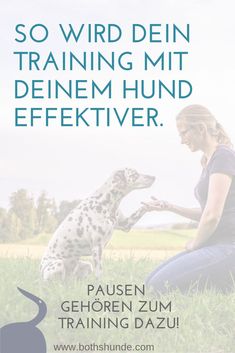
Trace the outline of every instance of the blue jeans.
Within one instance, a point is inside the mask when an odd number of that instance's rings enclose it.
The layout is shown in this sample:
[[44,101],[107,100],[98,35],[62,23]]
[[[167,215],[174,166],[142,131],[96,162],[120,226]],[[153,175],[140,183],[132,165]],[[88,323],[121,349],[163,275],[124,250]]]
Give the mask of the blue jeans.
[[163,294],[173,290],[178,289],[184,293],[191,291],[203,290],[207,288],[215,288],[224,292],[235,289],[233,278],[235,274],[235,246],[231,244],[215,244],[198,249],[190,252],[185,251],[171,258],[156,268],[146,279],[146,286],[154,290],[154,292]]

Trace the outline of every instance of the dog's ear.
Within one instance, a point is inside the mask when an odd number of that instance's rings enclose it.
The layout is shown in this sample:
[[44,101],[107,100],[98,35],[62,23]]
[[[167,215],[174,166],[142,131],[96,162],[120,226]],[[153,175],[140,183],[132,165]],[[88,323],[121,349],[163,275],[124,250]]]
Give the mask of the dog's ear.
[[125,181],[126,179],[125,174],[125,170],[119,170],[115,172],[114,179],[116,180],[120,180]]
[[115,172],[113,182],[114,180],[114,183],[120,187],[124,187],[126,184],[126,179],[125,170],[119,170]]

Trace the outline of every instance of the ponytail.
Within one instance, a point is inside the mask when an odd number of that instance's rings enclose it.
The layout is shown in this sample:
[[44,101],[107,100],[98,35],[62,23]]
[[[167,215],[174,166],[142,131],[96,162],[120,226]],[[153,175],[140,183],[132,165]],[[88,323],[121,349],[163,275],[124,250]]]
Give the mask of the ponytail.
[[228,135],[225,131],[221,124],[217,122],[216,121],[215,132],[215,136],[217,140],[218,143],[223,144],[229,147],[233,147],[233,145]]

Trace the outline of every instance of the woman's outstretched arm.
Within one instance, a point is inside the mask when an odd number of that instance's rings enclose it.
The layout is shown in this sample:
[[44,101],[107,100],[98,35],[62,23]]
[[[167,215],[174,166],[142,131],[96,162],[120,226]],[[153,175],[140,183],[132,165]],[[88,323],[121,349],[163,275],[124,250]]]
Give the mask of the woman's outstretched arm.
[[146,207],[148,212],[149,211],[168,211],[179,215],[190,219],[195,221],[199,221],[201,217],[202,213],[201,209],[199,208],[187,208],[183,207],[170,203],[166,201],[159,200],[153,197],[152,196],[152,201],[143,203]]

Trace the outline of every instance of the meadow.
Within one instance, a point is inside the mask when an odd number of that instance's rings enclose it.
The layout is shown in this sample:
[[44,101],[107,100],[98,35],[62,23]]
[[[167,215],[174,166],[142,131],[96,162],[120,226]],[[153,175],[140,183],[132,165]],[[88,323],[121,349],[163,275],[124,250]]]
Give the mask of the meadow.
[[[53,344],[88,344],[94,342],[98,344],[120,344],[124,343],[146,345],[145,351],[150,351],[148,345],[154,345],[154,352],[159,353],[235,353],[235,293],[225,295],[208,289],[202,293],[198,291],[196,285],[186,294],[182,294],[177,291],[158,298],[147,292],[144,296],[109,296],[88,297],[87,292],[88,284],[100,285],[104,287],[108,284],[129,284],[142,285],[148,273],[165,257],[169,256],[168,252],[177,252],[181,250],[185,241],[192,236],[193,232],[188,230],[169,232],[134,230],[128,234],[120,233],[115,233],[104,260],[104,271],[101,280],[96,280],[93,275],[82,282],[73,278],[65,282],[55,281],[48,283],[42,282],[39,275],[39,256],[30,256],[30,253],[14,257],[12,253],[7,256],[0,252],[0,264],[1,268],[0,285],[1,311],[0,326],[13,322],[31,320],[37,313],[37,306],[25,298],[17,290],[17,286],[25,289],[43,299],[47,304],[48,312],[46,318],[38,325],[46,336],[48,353],[55,352]],[[96,299],[114,301],[132,302],[134,310],[118,313],[92,312],[63,312],[60,305],[64,301],[88,301],[92,301]],[[84,328],[80,325],[76,328],[61,328],[59,317],[78,319],[85,321],[87,318],[120,320],[124,316],[130,324],[128,328]],[[179,321],[179,325],[172,328],[134,327],[133,323],[136,317],[141,317],[145,323],[149,320],[155,322],[161,318],[172,320],[177,317]],[[145,300],[152,303],[161,302],[165,304],[171,302],[172,306],[172,312],[162,311],[139,313],[137,309],[139,300]],[[48,239],[48,235],[43,235],[28,244],[17,244],[24,247],[34,246],[34,251],[38,248],[43,248]],[[108,256],[114,252],[117,256]],[[121,256],[124,251],[125,256]],[[151,258],[150,254],[155,254]]]

